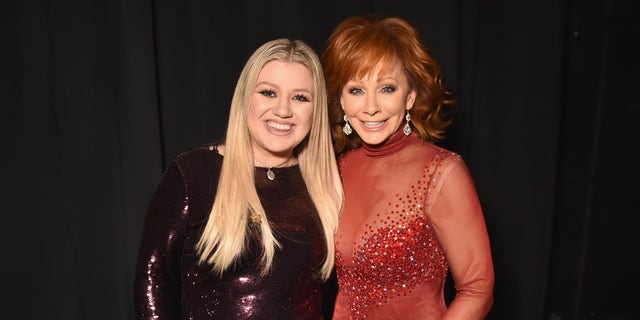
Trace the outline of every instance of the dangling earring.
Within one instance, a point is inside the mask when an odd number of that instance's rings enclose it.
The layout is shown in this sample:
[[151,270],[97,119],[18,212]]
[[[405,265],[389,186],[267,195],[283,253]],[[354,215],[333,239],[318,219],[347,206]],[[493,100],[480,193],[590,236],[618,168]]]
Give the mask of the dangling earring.
[[346,113],[343,117],[343,119],[345,122],[345,124],[343,128],[343,131],[347,136],[351,134],[352,133],[352,129],[350,125],[349,124],[348,119],[346,115]]
[[409,121],[410,121],[410,115],[408,109],[406,112],[405,120],[406,118],[406,123],[403,129],[404,134],[407,136],[409,136],[411,133],[412,132]]

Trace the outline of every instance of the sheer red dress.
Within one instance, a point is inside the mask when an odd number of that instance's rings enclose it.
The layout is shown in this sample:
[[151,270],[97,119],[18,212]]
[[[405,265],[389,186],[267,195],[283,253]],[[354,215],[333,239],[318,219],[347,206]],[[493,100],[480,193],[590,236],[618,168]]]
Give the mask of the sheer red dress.
[[[423,142],[415,135],[406,136],[400,131],[383,144],[376,146],[366,145],[342,155],[338,160],[345,193],[345,205],[341,214],[336,239],[336,270],[339,288],[333,319],[443,319],[449,317],[457,319],[482,319],[492,304],[493,272],[489,242],[481,209],[470,174],[460,156],[430,143]],[[444,287],[449,267],[455,284],[456,296],[450,307],[445,304]]]
[[272,169],[276,178],[272,181],[266,178],[267,168],[257,168],[255,177],[258,194],[278,240],[282,245],[282,249],[276,251],[272,271],[267,276],[259,277],[261,248],[256,226],[250,226],[246,251],[232,268],[228,269],[221,277],[213,274],[209,265],[198,265],[198,256],[194,249],[209,215],[214,198],[223,157],[214,148],[202,147],[188,151],[176,157],[165,172],[152,198],[145,222],[135,275],[134,294],[136,319],[320,319],[322,314],[322,282],[319,271],[326,255],[325,238],[317,212],[309,196],[298,166]]

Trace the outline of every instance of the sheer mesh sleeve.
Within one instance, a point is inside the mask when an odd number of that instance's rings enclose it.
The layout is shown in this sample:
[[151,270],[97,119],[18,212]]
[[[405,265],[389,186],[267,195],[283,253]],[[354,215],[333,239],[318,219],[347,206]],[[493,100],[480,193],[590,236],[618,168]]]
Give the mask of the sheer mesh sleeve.
[[494,279],[493,266],[488,236],[482,211],[472,179],[467,168],[461,159],[455,158],[444,170],[442,175],[441,184],[436,186],[433,198],[433,202],[429,215],[437,237],[444,251],[456,287],[456,296],[445,313],[443,319],[483,319],[489,311],[493,301],[493,287]]

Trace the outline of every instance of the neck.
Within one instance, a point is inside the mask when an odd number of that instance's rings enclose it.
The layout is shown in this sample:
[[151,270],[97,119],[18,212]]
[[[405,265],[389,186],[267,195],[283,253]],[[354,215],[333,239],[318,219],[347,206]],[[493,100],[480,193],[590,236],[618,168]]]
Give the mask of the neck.
[[292,160],[293,156],[293,154],[292,154],[280,163],[277,163],[273,165],[269,165],[262,162],[254,158],[254,164],[257,166],[262,167],[273,168],[277,168],[282,167],[286,165]]

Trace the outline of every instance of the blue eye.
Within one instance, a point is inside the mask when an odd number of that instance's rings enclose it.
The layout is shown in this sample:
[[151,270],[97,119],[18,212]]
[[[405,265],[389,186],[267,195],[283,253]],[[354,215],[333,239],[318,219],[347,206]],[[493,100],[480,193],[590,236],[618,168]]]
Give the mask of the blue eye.
[[364,93],[362,89],[360,88],[350,88],[348,91],[349,94],[356,95],[362,94]]
[[392,93],[396,91],[396,88],[393,86],[385,86],[381,88],[380,91],[384,93]]

